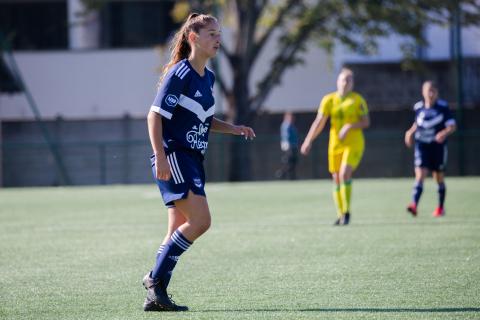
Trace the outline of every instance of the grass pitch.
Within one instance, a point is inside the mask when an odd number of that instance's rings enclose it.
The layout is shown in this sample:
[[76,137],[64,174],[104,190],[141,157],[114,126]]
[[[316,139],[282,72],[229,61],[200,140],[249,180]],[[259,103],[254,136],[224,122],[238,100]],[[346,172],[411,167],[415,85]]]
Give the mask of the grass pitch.
[[480,178],[449,178],[447,182],[446,218],[436,219],[430,215],[436,204],[436,187],[431,180],[426,183],[418,217],[414,219],[405,212],[414,179],[358,179],[353,182],[352,224],[347,227],[332,227],[335,218],[330,180],[228,184],[208,184],[207,191],[213,218],[212,228],[183,255],[176,269],[169,289],[178,303],[188,305],[192,310],[185,313],[143,313],[142,306],[145,292],[140,283],[145,272],[153,265],[155,253],[166,228],[166,214],[155,185],[63,188],[0,189],[0,319],[386,319],[480,319]]

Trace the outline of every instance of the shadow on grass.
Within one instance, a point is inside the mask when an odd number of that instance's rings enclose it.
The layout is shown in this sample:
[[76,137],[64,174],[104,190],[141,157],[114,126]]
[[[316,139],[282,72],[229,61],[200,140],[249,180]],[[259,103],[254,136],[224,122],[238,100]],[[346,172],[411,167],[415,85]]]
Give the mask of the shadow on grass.
[[221,310],[190,310],[193,312],[314,312],[333,313],[337,312],[358,313],[448,313],[471,312],[475,313],[480,312],[480,308],[476,307],[445,307],[443,308],[316,308],[294,309],[245,309],[227,310],[229,309]]

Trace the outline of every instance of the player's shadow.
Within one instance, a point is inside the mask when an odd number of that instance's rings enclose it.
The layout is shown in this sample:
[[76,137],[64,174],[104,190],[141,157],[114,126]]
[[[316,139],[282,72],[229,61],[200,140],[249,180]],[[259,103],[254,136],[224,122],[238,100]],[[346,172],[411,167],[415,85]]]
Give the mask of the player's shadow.
[[230,310],[226,309],[220,310],[191,310],[194,312],[308,312],[331,313],[341,312],[354,313],[448,313],[471,312],[475,313],[480,311],[480,307],[442,307],[440,308],[322,308],[288,309],[261,309],[263,308],[255,309],[246,309],[238,310],[240,309]]

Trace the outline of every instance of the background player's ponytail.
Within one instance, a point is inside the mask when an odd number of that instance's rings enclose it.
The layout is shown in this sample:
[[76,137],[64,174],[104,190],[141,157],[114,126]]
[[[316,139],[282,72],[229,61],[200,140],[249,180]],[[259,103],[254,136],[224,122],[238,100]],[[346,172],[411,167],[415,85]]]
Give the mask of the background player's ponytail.
[[188,40],[188,36],[190,32],[198,33],[202,28],[206,27],[209,23],[214,22],[218,22],[216,18],[210,15],[201,14],[195,13],[191,13],[185,22],[176,34],[175,34],[170,47],[171,49],[171,55],[170,60],[163,68],[162,74],[160,78],[159,83],[160,84],[170,68],[177,63],[183,59],[188,58],[191,52],[191,48]]

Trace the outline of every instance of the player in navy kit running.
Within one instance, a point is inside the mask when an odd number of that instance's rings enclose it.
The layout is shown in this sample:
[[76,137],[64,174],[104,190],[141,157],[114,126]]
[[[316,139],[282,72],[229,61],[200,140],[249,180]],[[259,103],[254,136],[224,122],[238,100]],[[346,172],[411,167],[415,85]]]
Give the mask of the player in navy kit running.
[[423,182],[429,170],[431,171],[438,185],[438,205],[433,214],[434,217],[442,217],[445,213],[444,204],[446,193],[446,189],[444,179],[444,172],[447,160],[447,137],[453,133],[457,127],[449,109],[446,101],[438,99],[438,90],[432,81],[425,81],[422,87],[422,93],[424,100],[418,102],[414,105],[415,117],[415,121],[411,127],[405,134],[405,142],[408,147],[413,146],[413,140],[415,140],[415,151],[414,155],[415,175],[415,184],[413,188],[412,202],[408,205],[407,209],[413,216],[417,216],[417,208],[423,189]]
[[208,144],[209,131],[238,135],[242,135],[247,139],[253,139],[256,135],[250,127],[229,124],[214,117],[214,105],[213,88],[215,76],[206,66],[209,59],[215,56],[220,46],[220,30],[218,22],[214,16],[192,13],[173,39],[171,59],[164,69],[158,92],[148,115],[148,127],[150,140],[154,153],[151,157],[152,170],[164,202],[168,209],[168,222],[167,233],[157,254],[155,267],[143,278],[143,283],[148,292],[144,305],[144,311],[183,311],[189,309],[185,306],[180,306],[174,303],[167,294],[167,288],[174,268],[181,254],[186,251],[195,240],[208,230],[212,221],[204,189],[205,179],[203,160]]

